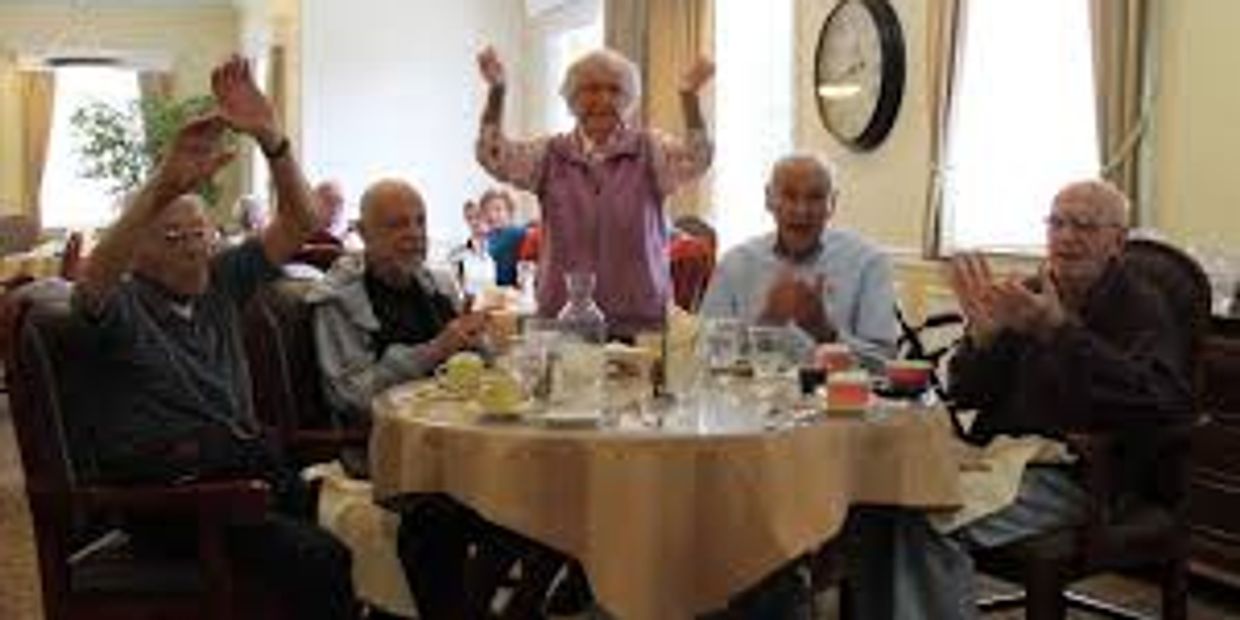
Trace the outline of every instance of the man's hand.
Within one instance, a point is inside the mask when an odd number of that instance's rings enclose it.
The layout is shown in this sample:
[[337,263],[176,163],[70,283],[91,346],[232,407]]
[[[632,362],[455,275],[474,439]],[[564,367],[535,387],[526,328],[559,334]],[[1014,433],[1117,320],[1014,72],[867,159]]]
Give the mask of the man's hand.
[[234,153],[221,148],[221,139],[228,126],[219,115],[208,115],[191,120],[178,130],[155,172],[152,184],[158,195],[156,202],[161,208],[173,199],[194,189],[233,159]]
[[998,322],[1003,326],[1019,333],[1039,338],[1045,338],[1066,321],[1066,314],[1057,290],[1046,270],[1041,275],[1041,290],[1035,292],[1016,279],[997,285],[994,306]]
[[234,56],[213,71],[211,77],[211,87],[219,108],[219,113],[232,129],[252,136],[266,152],[276,149],[283,138],[272,105],[256,85],[248,61],[238,56]]
[[760,315],[763,322],[784,323],[792,322],[808,332],[817,340],[821,342],[834,340],[837,334],[836,328],[828,316],[823,303],[823,298],[827,288],[825,277],[820,274],[816,276],[812,283],[805,282],[791,270],[785,270],[776,277],[768,291],[765,305]]
[[485,335],[488,322],[488,315],[483,312],[475,312],[461,315],[447,324],[433,342],[441,357],[445,358],[461,350],[479,345]]
[[491,87],[503,86],[505,82],[505,69],[495,49],[490,45],[477,54],[477,61],[480,73],[487,84]]
[[977,254],[962,254],[953,257],[948,265],[948,281],[956,296],[967,322],[968,333],[976,343],[983,345],[989,343],[1002,327],[997,320],[995,306],[995,296],[996,288],[988,265],[984,258]]
[[681,80],[680,90],[684,93],[688,93],[697,94],[705,84],[711,80],[715,72],[715,64],[711,59],[704,57],[699,57],[696,61],[693,66],[686,71]]

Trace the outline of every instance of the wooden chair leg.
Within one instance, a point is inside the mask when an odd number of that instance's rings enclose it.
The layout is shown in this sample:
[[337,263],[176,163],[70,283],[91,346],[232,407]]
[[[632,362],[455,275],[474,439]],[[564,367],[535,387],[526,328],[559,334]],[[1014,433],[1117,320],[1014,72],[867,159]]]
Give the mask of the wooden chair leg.
[[1162,617],[1166,620],[1187,620],[1188,574],[1186,563],[1183,558],[1178,558],[1167,563],[1163,570],[1161,582],[1161,591]]
[[1030,568],[1025,580],[1026,600],[1026,620],[1064,620],[1066,616],[1067,602],[1064,592],[1064,584],[1054,569],[1050,567],[1035,567]]

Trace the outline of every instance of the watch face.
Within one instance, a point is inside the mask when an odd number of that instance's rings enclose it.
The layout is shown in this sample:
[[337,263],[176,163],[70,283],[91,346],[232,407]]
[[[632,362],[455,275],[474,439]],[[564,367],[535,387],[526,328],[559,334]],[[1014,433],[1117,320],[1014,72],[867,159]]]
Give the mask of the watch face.
[[814,93],[823,123],[836,138],[853,149],[864,150],[877,146],[891,129],[902,97],[904,74],[904,45],[898,17],[886,0],[842,0],[828,16],[821,30],[816,57]]
[[846,141],[856,140],[865,131],[876,109],[882,84],[882,55],[878,29],[867,8],[861,2],[845,2],[829,19],[822,34],[821,49],[818,57],[817,94],[828,127],[839,137]]

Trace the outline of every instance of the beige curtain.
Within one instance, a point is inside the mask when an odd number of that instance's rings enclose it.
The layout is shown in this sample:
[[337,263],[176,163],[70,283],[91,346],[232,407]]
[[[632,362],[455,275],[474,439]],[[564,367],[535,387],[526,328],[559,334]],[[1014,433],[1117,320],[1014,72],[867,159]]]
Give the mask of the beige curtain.
[[286,52],[284,46],[280,45],[270,47],[268,64],[267,91],[278,118],[283,126],[286,116],[287,97]]
[[1100,151],[1102,164],[1102,175],[1127,194],[1139,208],[1132,210],[1135,218],[1145,203],[1142,191],[1139,150],[1146,129],[1150,90],[1146,80],[1150,5],[1149,0],[1091,0],[1091,13]]
[[149,100],[159,98],[165,99],[170,98],[173,94],[173,79],[171,73],[164,71],[142,71],[138,74],[140,94],[143,100]]
[[[607,0],[605,18],[606,44],[633,60],[641,71],[643,84],[639,118],[643,125],[674,133],[684,131],[684,121],[679,94],[680,78],[700,56],[711,56],[713,28],[713,3],[709,0]],[[708,210],[705,204],[709,183],[704,179],[678,192],[667,204],[670,216],[705,214]],[[710,118],[710,101],[703,100],[704,113]]]
[[37,222],[41,222],[40,191],[48,152],[55,96],[55,74],[50,71],[26,71],[19,74],[23,127],[22,143],[23,149],[22,159],[24,170],[22,181],[24,213]]
[[930,159],[925,224],[923,228],[923,252],[926,257],[938,257],[941,253],[941,244],[946,156],[946,138],[951,117],[952,98],[957,77],[957,69],[963,46],[963,24],[967,13],[966,0],[934,0],[928,5],[929,15],[926,43],[928,104],[925,111],[928,115]]

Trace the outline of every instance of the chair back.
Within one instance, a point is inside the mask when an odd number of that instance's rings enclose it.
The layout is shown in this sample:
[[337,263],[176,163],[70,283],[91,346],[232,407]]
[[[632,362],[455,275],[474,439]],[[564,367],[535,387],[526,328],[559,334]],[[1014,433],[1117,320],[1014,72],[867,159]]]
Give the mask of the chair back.
[[674,299],[677,305],[688,312],[696,312],[710,282],[714,269],[715,259],[713,246],[703,239],[682,235],[672,241],[669,247],[670,274],[672,282]]
[[28,251],[34,248],[37,243],[39,234],[39,225],[33,218],[23,215],[9,215],[0,217],[0,255],[4,255]]
[[311,428],[326,429],[334,426],[333,416],[324,396],[321,373],[318,366],[313,329],[313,308],[303,300],[309,282],[285,279],[264,287],[255,294],[246,308],[244,318],[244,338],[249,362],[256,413],[265,425],[276,429],[279,437],[287,444],[297,430]]
[[4,328],[10,335],[5,357],[10,406],[25,475],[25,485],[36,536],[44,604],[49,618],[59,617],[59,609],[68,594],[68,539],[72,528],[73,510],[72,497],[77,485],[77,474],[69,446],[81,444],[72,440],[70,426],[65,424],[67,412],[84,396],[69,386],[86,386],[83,367],[73,362],[86,358],[85,344],[80,323],[69,310],[67,303],[19,299]]
[[1123,253],[1123,261],[1127,269],[1143,279],[1161,293],[1169,308],[1177,325],[1184,326],[1188,368],[1194,370],[1203,339],[1209,328],[1211,308],[1211,288],[1208,278],[1199,264],[1185,252],[1167,243],[1150,239],[1131,239],[1126,242]]

